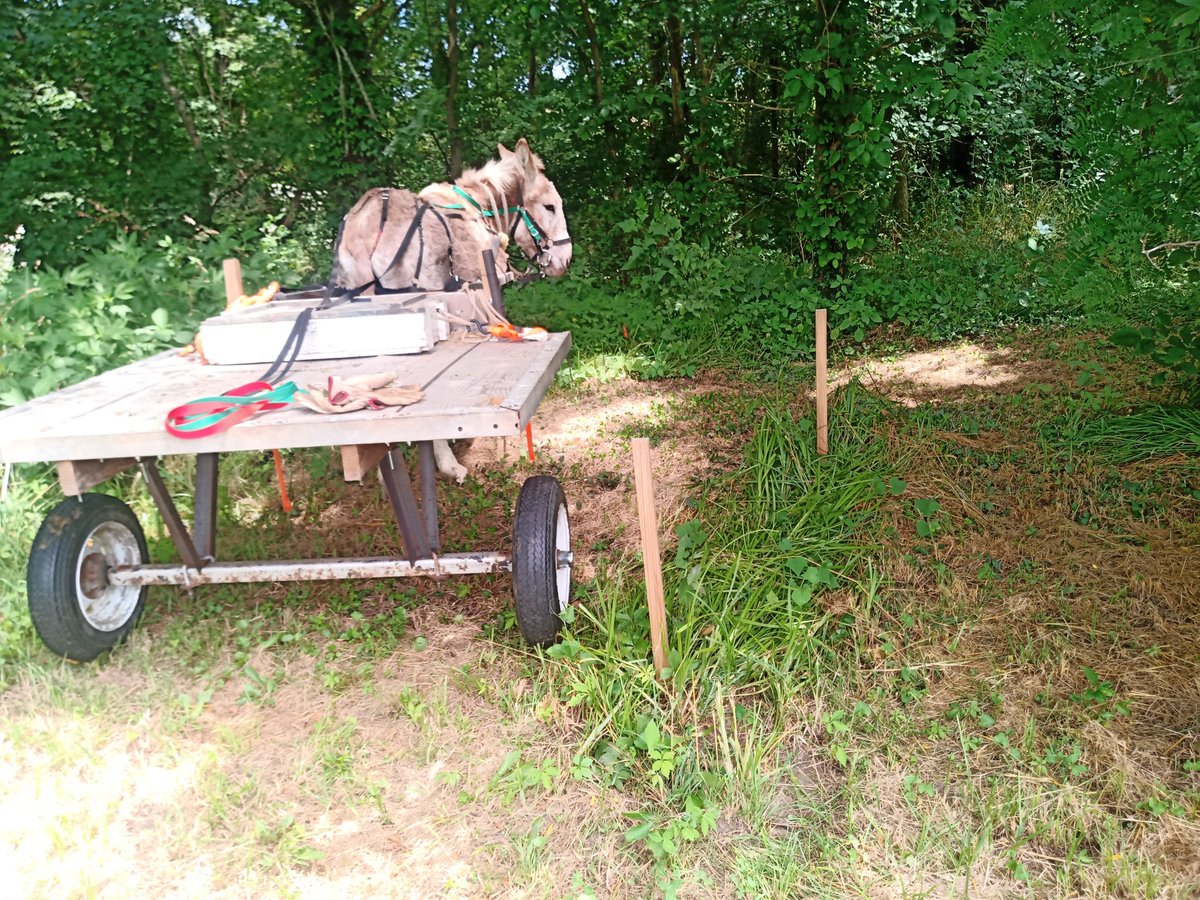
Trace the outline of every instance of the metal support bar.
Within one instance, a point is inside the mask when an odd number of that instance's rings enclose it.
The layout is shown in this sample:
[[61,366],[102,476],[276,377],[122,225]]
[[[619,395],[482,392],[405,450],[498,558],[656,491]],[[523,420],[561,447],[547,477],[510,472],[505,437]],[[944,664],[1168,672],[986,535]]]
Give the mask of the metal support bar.
[[202,560],[212,560],[215,556],[215,549],[219,455],[215,453],[197,454],[196,461],[194,510],[192,532],[197,553]]
[[391,450],[385,456],[378,467],[391,503],[403,543],[403,548],[410,563],[414,563],[419,558],[428,558],[432,552],[420,518],[409,472],[402,453]]
[[414,561],[386,557],[342,558],[312,560],[214,562],[199,570],[175,564],[126,566],[110,568],[107,573],[107,582],[112,585],[186,585],[228,583],[278,582],[482,574],[496,574],[511,570],[511,555],[503,553],[478,553],[450,554],[435,559],[425,558]]
[[503,293],[496,273],[495,252],[491,249],[483,249],[482,254],[483,259],[482,274],[482,279],[486,294],[496,312],[502,316],[506,315]]
[[171,538],[183,562],[192,569],[200,569],[203,564],[189,533],[163,482],[157,467],[157,459],[142,459],[139,464],[152,497],[165,523]]
[[437,502],[436,465],[432,441],[423,441],[418,443],[419,476],[421,495],[421,509],[424,520],[426,533],[432,553],[440,552],[440,537]]

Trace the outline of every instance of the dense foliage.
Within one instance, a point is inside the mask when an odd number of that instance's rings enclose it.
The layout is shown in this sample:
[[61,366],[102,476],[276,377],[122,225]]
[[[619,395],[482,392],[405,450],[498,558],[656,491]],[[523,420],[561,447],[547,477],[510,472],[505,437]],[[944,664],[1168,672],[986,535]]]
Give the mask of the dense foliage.
[[578,260],[569,280],[527,292],[515,305],[523,316],[572,329],[591,346],[722,346],[793,356],[809,352],[811,310],[823,304],[844,347],[891,321],[936,339],[1004,323],[1084,316],[1114,324],[1130,311],[1174,314],[1189,299],[1200,232],[1200,54],[1200,0],[1107,0],[1084,7],[1059,0],[942,3],[923,0],[783,7],[763,2],[474,2],[353,3],[348,0],[203,0],[187,4],[86,0],[65,4],[26,0],[0,11],[0,74],[9,91],[0,111],[0,234],[9,236],[16,270],[0,287],[3,404],[169,343],[220,300],[213,274],[223,253],[251,257],[254,276],[323,277],[337,220],[362,189],[379,183],[420,186],[489,156],[496,144],[527,134],[567,200]]

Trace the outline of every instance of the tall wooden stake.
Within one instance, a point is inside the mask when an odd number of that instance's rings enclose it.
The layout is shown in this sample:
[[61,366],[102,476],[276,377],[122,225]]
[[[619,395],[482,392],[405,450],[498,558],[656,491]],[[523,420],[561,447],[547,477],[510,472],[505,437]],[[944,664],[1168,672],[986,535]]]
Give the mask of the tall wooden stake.
[[828,453],[827,364],[827,309],[817,309],[815,322],[816,372],[816,391],[817,449],[819,454],[824,455]]
[[632,450],[636,492],[648,607],[651,641],[655,668],[660,677],[667,664],[667,625],[665,611],[664,591],[654,494],[652,464],[649,441],[645,438],[635,438],[632,442]]
[[234,257],[223,260],[224,277],[227,302],[227,308],[232,307],[237,300],[244,294],[243,282],[240,261]]

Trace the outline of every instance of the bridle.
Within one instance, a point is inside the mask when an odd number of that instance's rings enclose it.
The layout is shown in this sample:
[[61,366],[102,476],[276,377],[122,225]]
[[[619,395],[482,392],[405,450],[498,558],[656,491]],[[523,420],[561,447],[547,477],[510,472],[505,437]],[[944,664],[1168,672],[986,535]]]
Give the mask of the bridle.
[[[518,191],[516,206],[501,208],[497,206],[486,208],[467,192],[457,185],[452,185],[452,191],[472,206],[484,220],[497,220],[516,214],[508,230],[509,237],[514,240],[518,225],[523,223],[536,248],[535,254],[526,254],[527,260],[540,268],[550,264],[550,252],[553,247],[572,244],[571,237],[554,240],[550,240],[524,205],[522,192]],[[465,204],[437,204],[441,209],[466,210]],[[498,228],[492,227],[491,231],[496,232]]]

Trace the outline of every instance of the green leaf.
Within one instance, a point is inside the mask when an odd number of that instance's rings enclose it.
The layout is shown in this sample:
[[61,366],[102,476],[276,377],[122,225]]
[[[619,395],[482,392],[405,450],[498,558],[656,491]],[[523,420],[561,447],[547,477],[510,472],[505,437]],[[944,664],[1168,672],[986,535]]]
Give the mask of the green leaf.
[[940,505],[936,499],[930,498],[914,499],[914,506],[920,515],[927,518],[936,514],[940,508]]
[[1138,329],[1128,327],[1120,329],[1112,334],[1109,338],[1110,342],[1118,347],[1133,348],[1138,346],[1142,338],[1142,336]]
[[654,827],[653,821],[648,821],[635,826],[627,830],[624,835],[625,843],[634,843],[644,839],[650,834]]
[[641,732],[640,737],[644,748],[648,751],[652,751],[660,747],[662,743],[660,728],[652,718],[647,723]]

